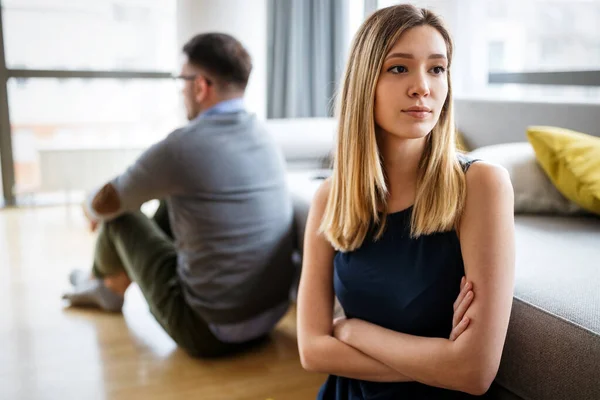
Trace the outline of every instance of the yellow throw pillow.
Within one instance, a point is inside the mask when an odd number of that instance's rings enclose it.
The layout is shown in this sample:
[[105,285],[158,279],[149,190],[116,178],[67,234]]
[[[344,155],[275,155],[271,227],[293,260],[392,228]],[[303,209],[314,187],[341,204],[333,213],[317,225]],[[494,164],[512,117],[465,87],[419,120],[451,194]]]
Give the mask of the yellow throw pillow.
[[537,160],[552,182],[563,195],[583,208],[589,211],[600,215],[600,138],[566,129],[554,127],[538,126],[528,127],[527,134],[528,139],[535,151]]

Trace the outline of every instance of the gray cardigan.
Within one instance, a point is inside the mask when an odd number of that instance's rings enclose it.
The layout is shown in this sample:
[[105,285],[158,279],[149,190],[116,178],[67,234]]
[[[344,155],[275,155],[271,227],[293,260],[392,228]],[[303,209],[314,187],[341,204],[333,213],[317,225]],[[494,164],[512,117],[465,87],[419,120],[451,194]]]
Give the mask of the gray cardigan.
[[202,115],[149,149],[123,174],[112,181],[121,199],[122,207],[120,213],[138,209],[143,202],[153,199],[166,199],[178,255],[178,273],[186,300],[208,323],[227,324],[247,320],[286,301],[294,274],[291,259],[293,244],[293,215],[291,199],[286,185],[284,160],[280,151],[264,127],[253,115],[244,111],[214,115]]

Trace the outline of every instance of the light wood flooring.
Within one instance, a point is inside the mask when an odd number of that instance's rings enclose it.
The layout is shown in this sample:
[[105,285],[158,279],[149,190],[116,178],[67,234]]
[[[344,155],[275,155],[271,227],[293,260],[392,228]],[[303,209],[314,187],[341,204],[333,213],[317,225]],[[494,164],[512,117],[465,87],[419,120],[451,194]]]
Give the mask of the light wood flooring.
[[0,399],[58,399],[62,400],[129,399],[203,399],[280,400],[313,399],[326,376],[305,372],[301,367],[297,351],[295,313],[292,309],[277,328],[268,344],[252,352],[231,358],[206,361],[193,359],[177,348],[152,318],[137,286],[129,288],[123,314],[112,315],[90,310],[66,309],[60,295],[68,288],[67,275],[72,268],[89,268],[95,237],[88,231],[79,206],[0,210]]

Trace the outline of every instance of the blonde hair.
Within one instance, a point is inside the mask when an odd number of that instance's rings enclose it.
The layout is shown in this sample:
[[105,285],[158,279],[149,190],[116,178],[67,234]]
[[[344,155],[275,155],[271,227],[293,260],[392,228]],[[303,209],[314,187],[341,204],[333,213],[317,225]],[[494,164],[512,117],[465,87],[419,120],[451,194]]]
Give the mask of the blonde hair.
[[[424,25],[432,26],[442,35],[446,43],[449,66],[451,61],[453,46],[448,32],[440,18],[430,11],[409,5],[399,5],[378,10],[364,22],[354,38],[337,101],[337,111],[339,122],[337,130],[337,140],[330,191],[320,230],[338,251],[352,251],[361,246],[370,229],[378,228],[374,239],[380,238],[385,229],[388,189],[376,139],[374,113],[375,91],[381,68],[387,54],[403,33],[409,29]],[[436,124],[426,139],[425,149],[419,165],[416,194],[411,220],[411,238],[452,229],[458,222],[464,206],[465,194],[465,178],[456,150],[450,72],[448,67],[448,94]]]

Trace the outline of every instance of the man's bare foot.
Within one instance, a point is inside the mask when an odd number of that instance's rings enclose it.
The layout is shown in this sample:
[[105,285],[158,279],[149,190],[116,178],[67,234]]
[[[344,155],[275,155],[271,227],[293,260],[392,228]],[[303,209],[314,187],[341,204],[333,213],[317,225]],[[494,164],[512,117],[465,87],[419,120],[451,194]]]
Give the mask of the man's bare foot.
[[124,271],[120,273],[115,275],[108,276],[103,279],[105,285],[108,289],[121,296],[124,296],[126,290],[132,282]]

